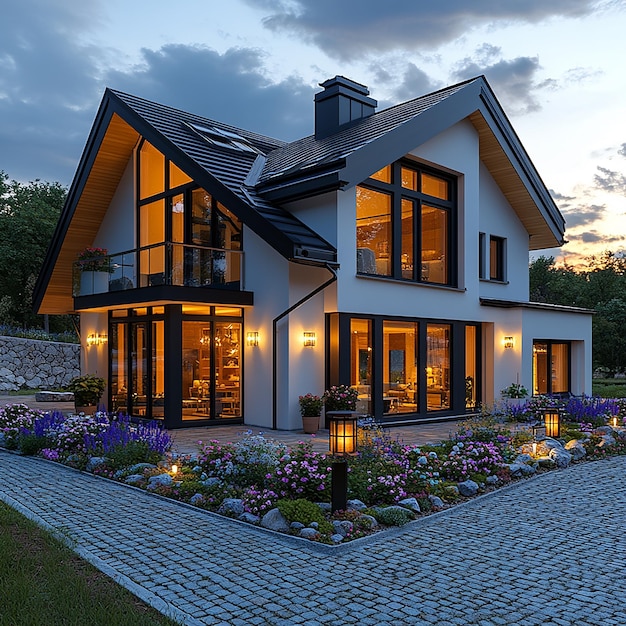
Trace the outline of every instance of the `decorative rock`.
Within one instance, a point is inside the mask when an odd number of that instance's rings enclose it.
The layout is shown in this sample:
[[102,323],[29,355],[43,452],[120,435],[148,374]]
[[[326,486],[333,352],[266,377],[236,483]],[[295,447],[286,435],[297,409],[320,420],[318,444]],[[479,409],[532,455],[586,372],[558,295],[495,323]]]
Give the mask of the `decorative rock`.
[[93,472],[95,468],[106,463],[107,459],[103,457],[91,457],[88,461],[85,468],[87,472]]
[[500,481],[499,480],[498,476],[494,475],[488,475],[486,479],[486,483],[489,485],[494,485],[498,483]]
[[295,522],[291,522],[290,527],[293,530],[300,530],[306,527],[305,526],[305,525],[300,522],[294,521]]
[[578,440],[572,439],[565,444],[565,448],[572,456],[572,461],[578,461],[586,456],[586,452],[585,448],[582,443]]
[[238,517],[243,514],[245,510],[243,502],[241,499],[233,498],[225,498],[222,503],[218,510],[218,514],[224,515],[232,517]]
[[399,505],[412,511],[416,513],[420,513],[421,509],[418,502],[415,497],[411,497],[402,500],[398,502]]
[[372,516],[368,514],[363,514],[365,515],[362,515],[358,518],[360,523],[360,524],[365,525],[365,526],[370,528],[374,528],[378,527],[378,521]]
[[237,518],[241,521],[255,525],[259,523],[260,519],[260,517],[249,512],[245,512]]
[[615,438],[611,435],[610,434],[607,434],[603,435],[600,442],[598,442],[597,447],[601,448],[608,447],[615,445],[617,443]]
[[452,495],[459,495],[459,488],[455,485],[449,485],[447,486],[446,486],[445,490]]
[[220,483],[220,479],[216,477],[210,477],[205,480],[201,481],[201,482],[204,486],[211,487],[219,484]]
[[572,455],[561,446],[560,448],[553,448],[550,452],[549,456],[555,463],[558,468],[563,468],[568,467],[572,459]]
[[316,529],[309,527],[300,530],[299,536],[303,538],[310,539],[312,540],[317,538],[319,536],[319,532]]
[[594,435],[602,436],[603,435],[613,435],[614,432],[612,427],[607,425],[608,426],[601,426],[596,428],[592,431]]
[[314,521],[309,524],[309,526],[310,528],[317,529],[319,528],[319,523]]
[[330,513],[331,511],[331,505],[330,503],[322,502],[317,502],[316,505],[325,513]]
[[340,534],[344,537],[351,533],[353,530],[353,523],[347,520],[336,520],[332,522],[333,528],[336,534]]
[[196,493],[191,497],[189,501],[191,505],[197,506],[205,502],[205,496],[199,493]]
[[459,492],[462,496],[469,497],[476,495],[479,487],[477,483],[471,480],[468,480],[461,482],[457,485]]
[[363,502],[357,499],[353,499],[355,500],[348,500],[347,503],[347,510],[364,511],[367,507],[367,505]]
[[333,543],[337,544],[342,542],[344,538],[344,536],[340,534],[334,534],[332,535],[331,535],[330,539]]
[[522,453],[517,456],[515,460],[515,463],[527,464],[532,462],[532,460],[533,460],[531,455],[526,453]]
[[548,450],[557,449],[564,449],[562,443],[557,440],[550,438],[546,438],[542,443]]
[[444,508],[444,504],[443,500],[439,497],[434,495],[429,495],[428,498],[433,508],[438,509]]
[[130,473],[137,474],[143,473],[145,469],[156,469],[156,466],[154,464],[146,463],[139,463],[130,467],[128,470]]
[[289,524],[278,508],[274,508],[265,514],[261,519],[261,526],[265,528],[279,532],[289,532]]
[[124,479],[125,484],[132,484],[130,485],[136,484],[141,482],[145,479],[142,475],[138,474],[131,474]]
[[172,478],[169,474],[165,473],[160,475],[151,476],[148,480],[147,490],[151,490],[155,489],[160,486],[170,486],[174,483]]

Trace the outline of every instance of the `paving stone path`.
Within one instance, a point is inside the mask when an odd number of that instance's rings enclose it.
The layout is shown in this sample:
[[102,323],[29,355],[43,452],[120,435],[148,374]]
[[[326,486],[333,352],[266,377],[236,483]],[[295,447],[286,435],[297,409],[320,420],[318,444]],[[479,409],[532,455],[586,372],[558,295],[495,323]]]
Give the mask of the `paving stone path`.
[[626,619],[623,588],[626,580],[626,499],[625,482],[626,458],[620,457],[545,474],[420,520],[399,531],[334,548],[289,539],[52,463],[0,451],[0,498],[40,524],[57,530],[74,542],[74,549],[155,607],[189,625],[380,625],[573,625],[624,626]]

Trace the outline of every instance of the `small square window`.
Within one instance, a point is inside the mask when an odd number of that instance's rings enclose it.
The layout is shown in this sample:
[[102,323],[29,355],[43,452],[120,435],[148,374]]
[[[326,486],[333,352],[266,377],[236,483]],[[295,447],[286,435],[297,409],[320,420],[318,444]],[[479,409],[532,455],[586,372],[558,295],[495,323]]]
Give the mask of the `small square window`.
[[489,245],[489,279],[495,281],[506,281],[505,262],[505,239],[500,237],[490,236]]

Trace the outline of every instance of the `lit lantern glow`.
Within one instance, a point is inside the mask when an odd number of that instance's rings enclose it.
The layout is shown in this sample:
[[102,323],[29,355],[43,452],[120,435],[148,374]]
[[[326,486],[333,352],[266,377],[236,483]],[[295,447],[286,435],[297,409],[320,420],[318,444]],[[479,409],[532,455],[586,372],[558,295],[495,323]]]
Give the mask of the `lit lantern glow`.
[[303,333],[303,346],[306,347],[315,347],[316,345],[316,332],[307,331]]
[[512,336],[505,336],[503,339],[503,345],[505,349],[510,349],[514,348],[514,337]]
[[171,472],[173,476],[177,476],[176,475],[178,471],[178,465],[176,464],[172,464],[171,468]]
[[247,345],[253,347],[258,347],[259,345],[259,332],[257,331],[252,331],[247,333]]
[[546,432],[546,437],[556,438],[560,437],[560,411],[557,409],[545,409],[543,413]]
[[357,417],[355,413],[347,412],[341,412],[341,414],[333,414],[329,415],[329,448],[331,453],[335,455],[347,455],[356,453],[357,447]]

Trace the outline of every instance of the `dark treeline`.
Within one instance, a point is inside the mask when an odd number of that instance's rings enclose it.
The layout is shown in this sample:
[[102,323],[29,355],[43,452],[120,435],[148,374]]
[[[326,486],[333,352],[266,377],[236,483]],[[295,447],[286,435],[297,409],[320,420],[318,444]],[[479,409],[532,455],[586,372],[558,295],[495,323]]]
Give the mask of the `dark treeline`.
[[609,377],[626,370],[626,258],[622,255],[618,255],[606,250],[602,255],[589,257],[583,269],[568,266],[556,267],[553,257],[540,257],[530,264],[530,300],[534,301],[587,308],[596,311],[593,320],[593,369],[602,368]]

